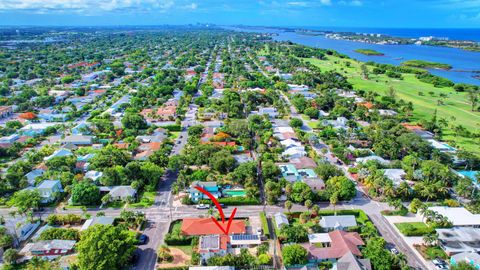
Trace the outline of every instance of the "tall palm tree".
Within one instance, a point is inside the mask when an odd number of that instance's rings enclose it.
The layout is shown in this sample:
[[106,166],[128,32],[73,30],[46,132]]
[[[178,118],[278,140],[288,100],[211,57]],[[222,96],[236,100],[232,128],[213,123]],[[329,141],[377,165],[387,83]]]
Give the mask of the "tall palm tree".
[[338,194],[339,193],[335,192],[330,196],[330,204],[333,205],[334,213],[335,217],[336,215],[336,205],[338,202],[339,201]]

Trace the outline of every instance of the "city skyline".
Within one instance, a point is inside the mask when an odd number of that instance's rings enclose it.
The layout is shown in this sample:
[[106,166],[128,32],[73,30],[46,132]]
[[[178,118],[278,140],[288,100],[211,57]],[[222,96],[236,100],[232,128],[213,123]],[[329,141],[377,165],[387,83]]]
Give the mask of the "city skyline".
[[480,2],[473,0],[465,1],[451,0],[431,1],[395,1],[389,0],[378,2],[362,0],[343,0],[339,1],[329,0],[303,1],[250,1],[244,0],[235,2],[219,0],[198,1],[184,0],[103,0],[98,1],[86,0],[65,1],[61,0],[48,0],[44,1],[30,0],[5,0],[0,2],[0,20],[2,25],[49,25],[53,26],[70,25],[104,26],[109,25],[161,25],[165,24],[178,25],[200,23],[209,23],[227,25],[241,24],[245,25],[296,26],[351,27],[411,28],[480,28]]

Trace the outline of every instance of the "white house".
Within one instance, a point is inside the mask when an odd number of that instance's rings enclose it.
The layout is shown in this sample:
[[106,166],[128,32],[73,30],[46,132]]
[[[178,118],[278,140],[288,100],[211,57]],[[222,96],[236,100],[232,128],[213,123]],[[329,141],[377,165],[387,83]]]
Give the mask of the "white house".
[[54,193],[59,192],[63,192],[63,189],[60,180],[43,180],[36,188],[40,195],[42,204],[43,203],[49,203],[55,200],[55,198]]
[[480,214],[473,214],[469,211],[463,207],[454,207],[437,206],[433,207],[429,207],[428,209],[437,213],[447,218],[451,222],[454,227],[469,227],[480,228]]
[[44,161],[47,161],[53,158],[57,157],[61,157],[72,156],[73,154],[70,150],[62,148],[56,151],[51,155],[44,158]]

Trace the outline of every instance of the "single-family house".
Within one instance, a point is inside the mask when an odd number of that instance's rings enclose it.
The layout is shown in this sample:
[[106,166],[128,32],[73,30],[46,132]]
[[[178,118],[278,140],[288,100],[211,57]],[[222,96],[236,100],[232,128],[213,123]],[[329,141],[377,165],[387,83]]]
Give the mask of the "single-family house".
[[[220,228],[216,226],[214,221],[210,218],[184,218],[182,222],[181,231],[183,235],[190,236],[215,235],[223,235],[224,233]],[[233,220],[231,223],[229,233],[232,234],[246,234],[246,226],[244,220]]]
[[272,107],[262,107],[257,111],[252,111],[252,114],[264,115],[268,115],[270,119],[271,118],[277,118],[279,114],[276,108]]
[[446,254],[450,256],[461,253],[468,252],[472,252],[476,253],[480,252],[480,232],[477,228],[465,227],[453,227],[455,228],[441,229],[436,229],[438,236],[438,243],[440,247],[444,250]]
[[21,134],[34,137],[36,136],[43,135],[48,127],[53,127],[59,124],[60,123],[32,123],[25,126],[20,129],[20,133],[23,133]]
[[362,256],[359,246],[365,245],[359,234],[355,232],[348,232],[337,230],[328,233],[329,238],[324,238],[325,243],[314,244],[306,243],[301,245],[307,250],[307,258],[309,262],[314,263],[325,261],[335,261],[341,258],[350,252],[355,256],[358,257]]
[[80,123],[71,129],[71,133],[74,135],[81,135],[90,134],[90,129],[89,125],[85,122],[81,122],[83,123]]
[[84,178],[94,180],[92,181],[96,182],[103,176],[103,172],[102,172],[91,170],[86,173]]
[[13,114],[13,107],[11,106],[0,106],[0,118],[4,118],[9,116]]
[[282,213],[278,213],[274,214],[275,223],[277,227],[277,228],[281,229],[280,228],[285,225],[288,226],[289,224],[289,223],[288,219],[286,215]]
[[226,235],[205,235],[200,237],[199,242],[199,246],[198,251],[203,262],[214,256],[225,256],[227,253],[229,237]]
[[112,186],[108,194],[110,195],[110,200],[113,201],[124,201],[128,198],[130,197],[134,199],[136,198],[137,192],[135,189],[130,186],[114,186],[113,188]]
[[348,121],[349,120],[344,117],[339,117],[335,120],[323,120],[322,123],[323,126],[330,126],[334,128],[335,129],[348,129],[347,123]]
[[429,207],[428,209],[435,212],[440,215],[444,216],[451,222],[454,227],[467,227],[480,228],[480,214],[474,214],[469,211],[463,207],[455,207],[437,206]]
[[36,188],[40,195],[42,204],[43,203],[49,203],[55,200],[55,193],[59,193],[63,192],[63,189],[60,180],[43,180]]
[[47,161],[53,158],[57,157],[61,157],[72,156],[73,154],[70,150],[62,148],[56,151],[51,155],[44,158],[44,161]]
[[289,158],[299,158],[307,155],[307,152],[305,151],[305,147],[301,146],[300,147],[296,146],[292,147],[291,147],[282,152],[282,157]]
[[449,153],[453,153],[457,151],[458,150],[451,146],[446,143],[440,142],[434,139],[429,139],[427,140],[431,145],[432,147],[440,151],[441,152]]
[[103,225],[113,225],[115,220],[115,218],[113,217],[102,216],[100,217],[94,217],[87,220],[85,222],[82,226],[80,230],[83,231],[89,228],[90,227],[98,224]]
[[356,158],[355,162],[359,164],[363,164],[369,161],[375,161],[383,165],[387,165],[391,162],[388,160],[386,160],[381,157],[374,155],[371,156],[363,157]]
[[93,136],[85,135],[69,135],[71,136],[67,136],[62,140],[62,144],[72,144],[78,146],[85,146],[92,145],[93,143]]
[[34,186],[35,184],[36,178],[42,176],[45,172],[45,170],[41,169],[34,169],[25,175],[25,176],[27,179],[28,183],[30,186]]
[[384,172],[384,176],[391,180],[395,186],[399,186],[401,183],[405,181],[406,172],[402,169],[385,169]]
[[18,134],[10,134],[12,135],[1,137],[0,140],[0,144],[4,145],[10,145],[19,140],[21,136]]
[[337,261],[335,270],[371,270],[372,268],[371,264],[370,259],[361,259],[357,257],[351,252],[347,252],[346,254],[339,259]]
[[44,241],[39,241],[25,247],[27,252],[34,256],[44,256],[55,257],[69,254],[73,253],[73,249],[77,241],[69,240],[46,240]]
[[322,216],[321,220],[320,220],[319,224],[323,229],[327,231],[342,230],[346,230],[353,227],[356,227],[357,225],[356,219],[354,215],[338,215],[334,216]]
[[204,189],[210,193],[216,198],[220,198],[221,194],[220,190],[216,182],[207,182],[195,181],[190,185],[189,194],[190,199],[194,202],[197,202],[203,199],[209,199],[208,196],[207,196],[195,188],[196,186],[200,187]]

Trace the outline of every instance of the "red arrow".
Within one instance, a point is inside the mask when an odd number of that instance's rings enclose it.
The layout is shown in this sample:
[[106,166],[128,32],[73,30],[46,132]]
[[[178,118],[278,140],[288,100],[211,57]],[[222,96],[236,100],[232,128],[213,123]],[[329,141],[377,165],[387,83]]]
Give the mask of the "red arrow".
[[[222,224],[225,225],[225,216],[223,212],[223,210],[218,201],[211,193],[201,187],[197,186],[194,187],[201,192],[209,197],[215,205],[218,210],[222,220]],[[229,230],[234,217],[236,212],[237,208],[234,208],[230,217],[229,218],[226,229],[213,217],[211,217],[215,224],[227,235],[228,235]]]

